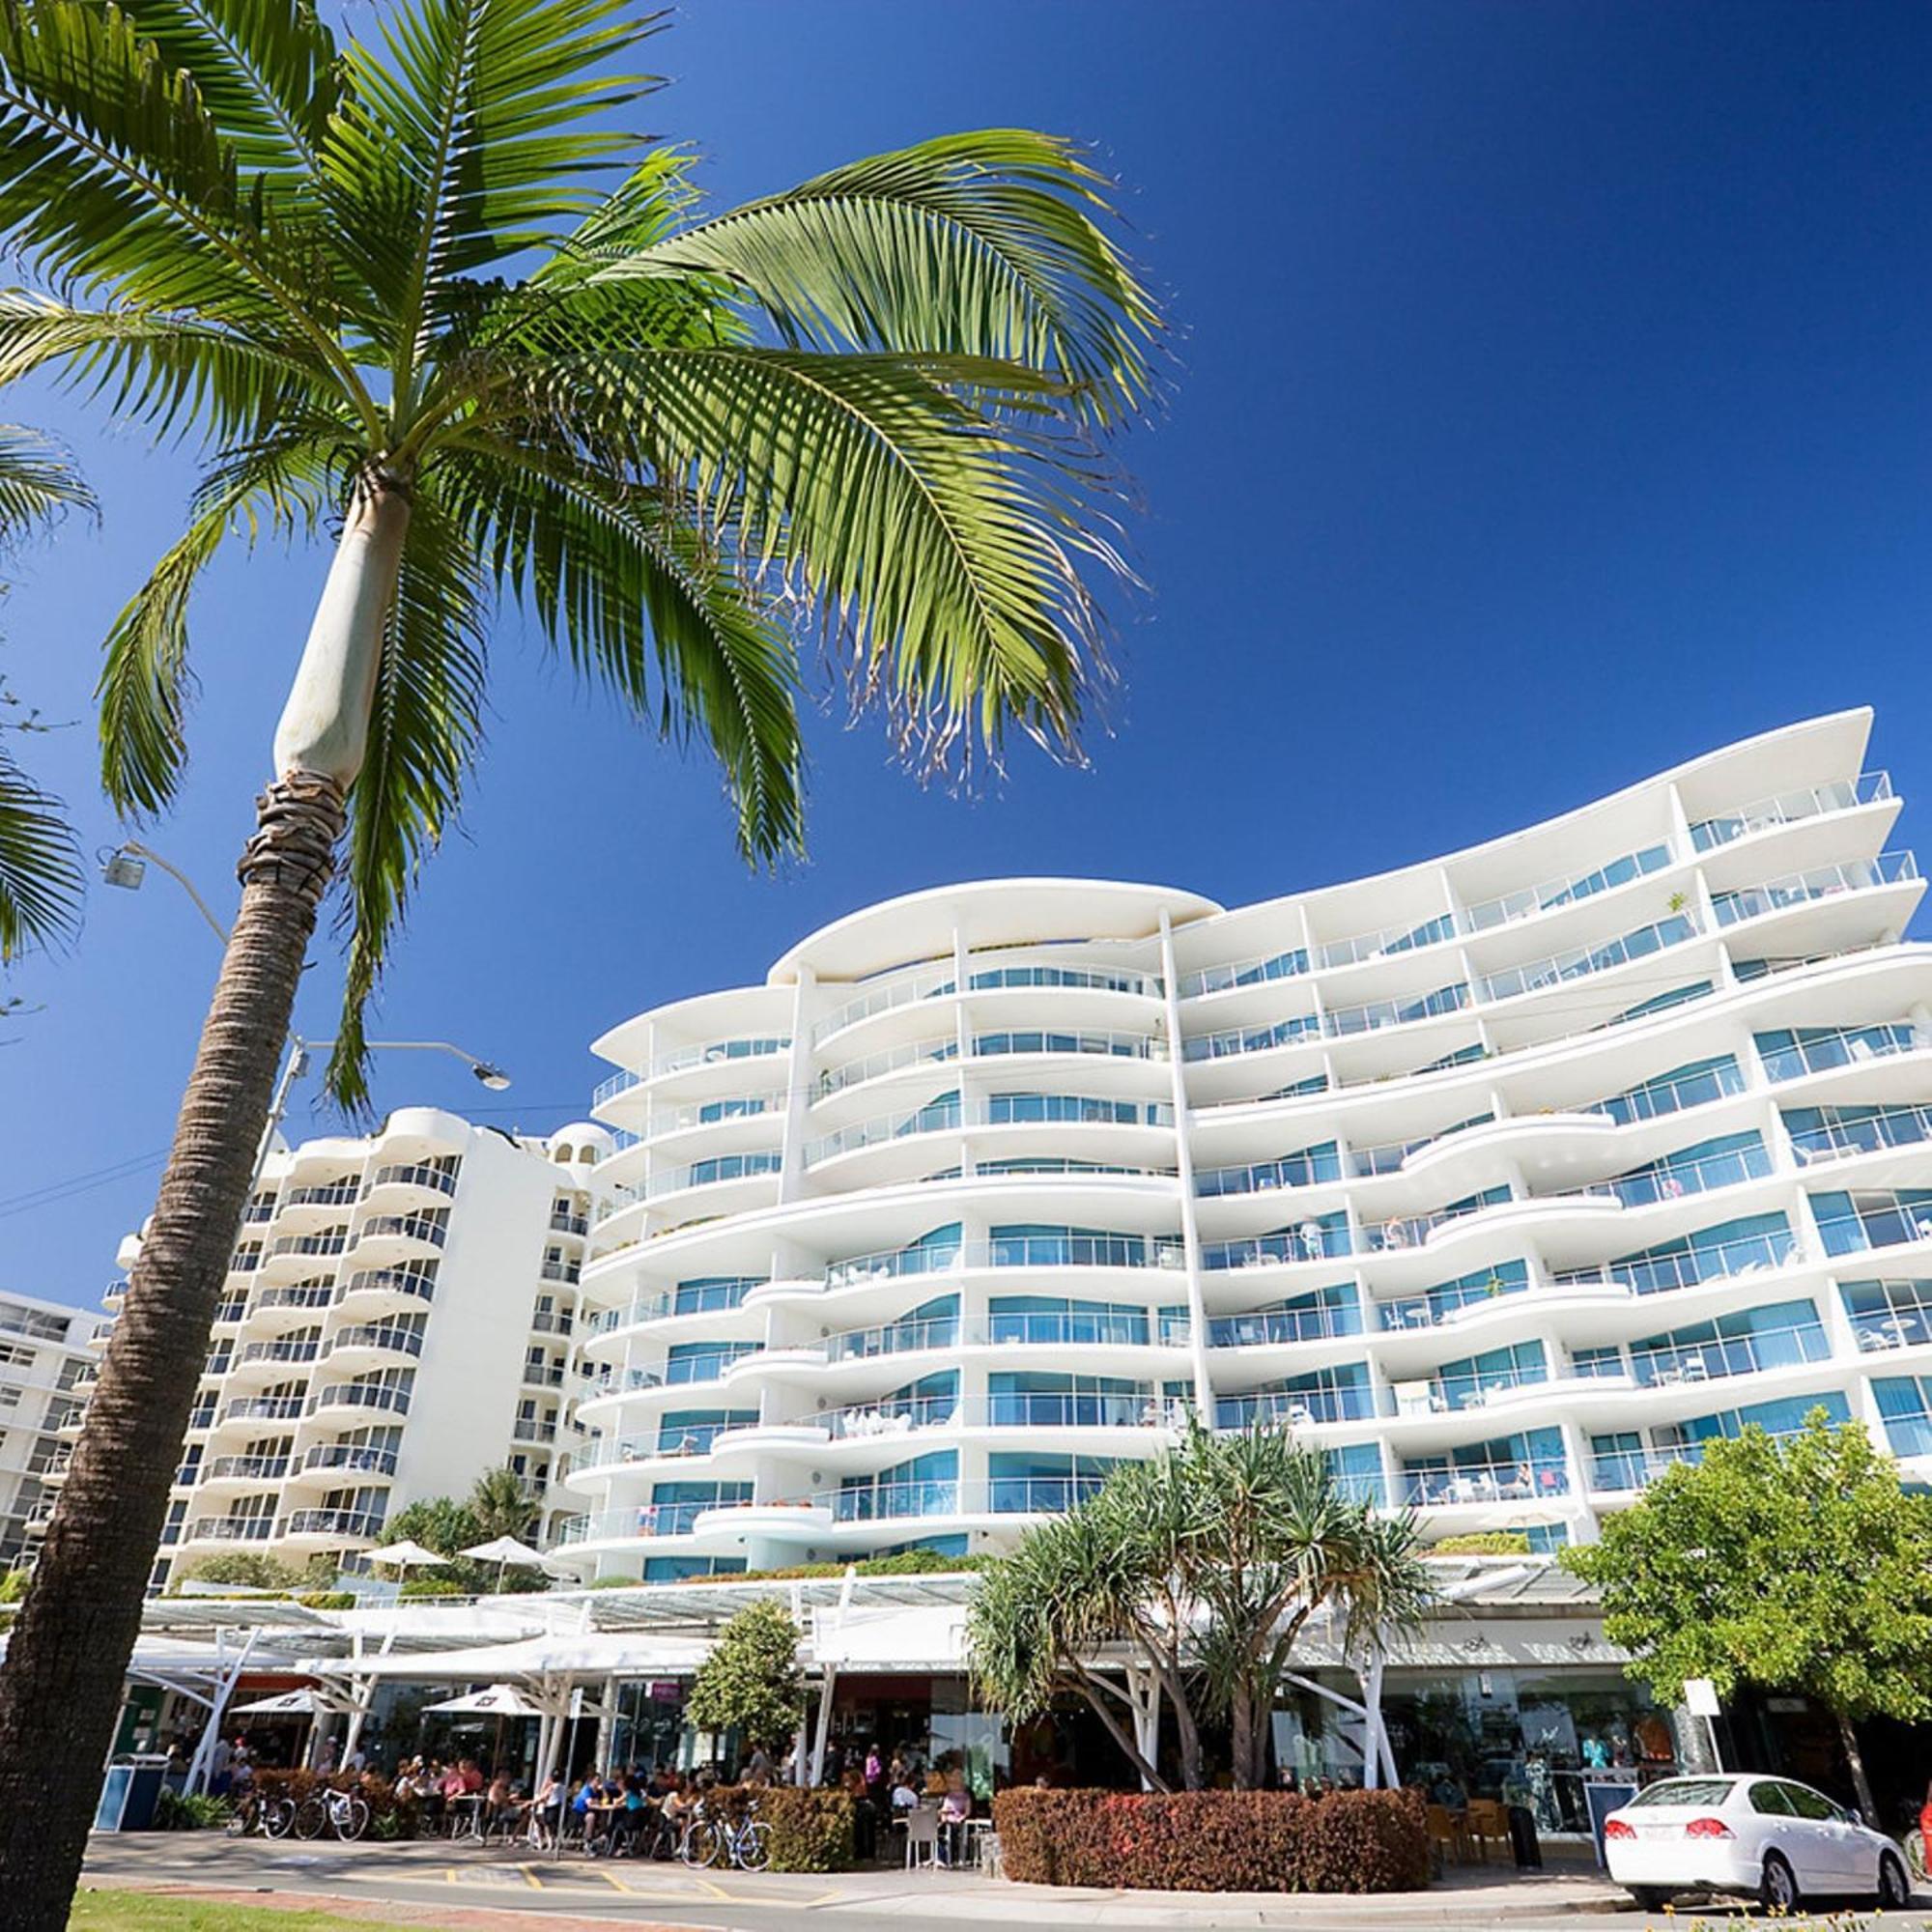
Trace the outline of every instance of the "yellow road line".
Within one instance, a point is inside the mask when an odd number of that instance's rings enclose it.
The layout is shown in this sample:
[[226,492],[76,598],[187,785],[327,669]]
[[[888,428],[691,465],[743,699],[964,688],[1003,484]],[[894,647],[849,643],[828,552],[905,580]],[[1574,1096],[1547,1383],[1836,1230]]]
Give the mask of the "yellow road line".
[[529,1864],[525,1864],[516,1868],[522,1872],[527,1886],[541,1891],[544,1888]]

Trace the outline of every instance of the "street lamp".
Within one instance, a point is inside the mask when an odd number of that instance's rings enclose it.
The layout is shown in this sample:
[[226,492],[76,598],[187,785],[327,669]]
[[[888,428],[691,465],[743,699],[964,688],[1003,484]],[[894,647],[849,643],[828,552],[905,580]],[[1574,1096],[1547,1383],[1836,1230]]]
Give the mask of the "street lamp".
[[225,947],[230,936],[187,876],[159,854],[134,840],[128,840],[118,847],[102,847],[97,855],[103,883],[134,892],[142,887],[148,863],[157,866],[181,886],[203,918]]

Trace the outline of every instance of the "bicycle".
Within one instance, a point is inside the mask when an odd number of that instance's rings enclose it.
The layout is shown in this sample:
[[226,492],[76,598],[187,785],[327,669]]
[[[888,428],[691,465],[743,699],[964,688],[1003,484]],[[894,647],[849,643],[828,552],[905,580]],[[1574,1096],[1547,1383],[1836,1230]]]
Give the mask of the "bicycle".
[[370,1823],[370,1806],[359,1795],[330,1789],[313,1791],[296,1811],[294,1822],[296,1836],[312,1841],[329,1829],[340,1841],[352,1842],[361,1837]]
[[297,1806],[292,1799],[252,1792],[238,1802],[226,1824],[229,1835],[245,1835],[258,1832],[274,1840],[288,1836],[296,1822]]
[[679,1852],[685,1865],[701,1870],[723,1863],[751,1872],[764,1871],[770,1862],[769,1825],[755,1818],[756,1801],[751,1801],[741,1818],[711,1818],[701,1806],[691,1824]]

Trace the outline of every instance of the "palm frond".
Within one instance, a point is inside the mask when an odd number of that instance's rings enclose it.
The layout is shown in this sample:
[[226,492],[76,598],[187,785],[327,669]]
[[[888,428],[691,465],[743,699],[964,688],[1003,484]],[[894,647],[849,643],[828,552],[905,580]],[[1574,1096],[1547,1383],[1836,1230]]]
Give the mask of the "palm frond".
[[859,697],[884,696],[905,747],[933,764],[979,745],[997,754],[1009,721],[1054,751],[1073,748],[1085,689],[1099,671],[1096,610],[1078,564],[1125,570],[1099,531],[1108,475],[1066,445],[1046,379],[978,358],[834,355],[725,346],[561,358],[543,371],[547,410],[569,412],[584,435],[639,440],[639,460],[661,475],[688,482],[708,520],[730,526],[749,566],[776,574],[812,600]]
[[339,924],[348,937],[342,1014],[325,1081],[333,1099],[352,1112],[367,1108],[365,1013],[420,867],[439,842],[459,810],[463,783],[482,738],[486,654],[484,620],[485,577],[471,549],[430,490],[415,498],[399,583],[385,635],[365,761],[350,794],[350,826]]
[[79,509],[92,514],[99,510],[96,497],[62,446],[41,433],[16,425],[0,424],[0,544],[13,542],[69,509]]
[[648,240],[618,225],[584,245],[608,257],[598,275],[612,280],[679,270],[726,276],[754,299],[790,341],[805,345],[970,355],[1010,360],[1065,381],[1086,418],[1103,425],[1139,406],[1151,386],[1149,355],[1161,328],[1157,308],[1123,254],[1095,218],[1107,213],[1100,178],[1070,142],[1022,128],[954,134],[849,165],[663,240]]
[[172,801],[186,755],[185,721],[192,687],[188,659],[188,604],[201,573],[238,524],[252,544],[264,522],[287,531],[314,528],[328,500],[330,449],[295,434],[276,443],[238,453],[208,471],[191,504],[188,526],[117,617],[109,632],[98,686],[102,786],[116,810],[133,816],[157,814]]
[[12,382],[55,363],[59,381],[95,385],[118,416],[145,423],[160,438],[192,430],[226,446],[252,443],[301,417],[338,421],[345,437],[354,436],[356,425],[328,371],[319,369],[305,343],[257,340],[238,330],[200,324],[190,318],[131,308],[85,308],[29,291],[0,291],[0,382]]
[[191,75],[203,100],[243,169],[298,170],[311,166],[342,87],[335,38],[320,18],[313,0],[116,0],[141,36],[153,43],[165,63]]
[[443,298],[464,277],[502,258],[553,240],[557,224],[580,219],[594,196],[586,181],[613,167],[635,138],[618,128],[583,124],[618,109],[657,84],[654,78],[611,67],[660,26],[661,15],[639,16],[631,0],[409,0],[382,18],[383,49],[352,42],[345,52],[349,87],[325,149],[320,176],[344,229],[354,234],[361,271],[390,312],[404,385],[425,351]]
[[733,555],[696,527],[686,509],[656,491],[626,489],[595,465],[479,439],[437,473],[496,582],[522,598],[580,672],[614,692],[634,714],[681,746],[696,738],[708,746],[723,769],[743,854],[753,863],[768,863],[803,848],[803,800],[795,646],[779,611],[745,580]]
[[29,948],[54,943],[73,932],[80,903],[81,878],[77,845],[59,802],[37,785],[5,749],[0,747],[0,961],[11,960]]

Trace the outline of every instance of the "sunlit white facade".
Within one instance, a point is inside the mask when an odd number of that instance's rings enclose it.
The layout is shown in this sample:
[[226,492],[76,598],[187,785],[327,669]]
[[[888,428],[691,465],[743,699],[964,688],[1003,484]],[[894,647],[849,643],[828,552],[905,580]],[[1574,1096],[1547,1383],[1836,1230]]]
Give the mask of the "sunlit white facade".
[[1900,803],[1865,760],[1868,712],[1824,718],[1734,746],[1530,830],[1402,871],[1228,911],[1183,889],[1029,878],[940,889],[862,911],[800,942],[758,984],[643,1012],[597,1042],[616,1067],[594,1112],[633,1142],[600,1166],[580,1331],[582,1444],[562,1484],[579,1507],[556,1540],[582,1574],[659,1577],[919,1547],[978,1553],[1082,1494],[1118,1460],[1156,1453],[1190,1414],[1221,1429],[1263,1420],[1322,1447],[1360,1493],[1421,1510],[1426,1534],[1521,1529],[1538,1548],[1583,1538],[1667,1464],[1754,1419],[1785,1432],[1812,1407],[1862,1420],[1902,1458],[1932,1455],[1932,952],[1902,938],[1923,884],[1891,837]]
[[[594,1124],[566,1127],[545,1141],[521,1139],[432,1108],[400,1109],[373,1136],[322,1138],[272,1151],[242,1220],[189,1427],[154,1580],[157,1588],[203,1557],[237,1549],[259,1550],[297,1564],[355,1556],[379,1542],[387,1518],[417,1498],[465,1495],[484,1470],[508,1464],[543,1494],[565,1437],[565,1390],[594,1166],[612,1139]],[[130,1236],[119,1259],[131,1267],[140,1240]],[[125,1290],[108,1291],[110,1312]]]
[[40,1517],[49,1494],[46,1480],[63,1452],[62,1429],[78,1404],[78,1385],[95,1358],[90,1343],[99,1318],[69,1307],[0,1290],[0,1575],[17,1564],[28,1550],[28,1521]]

